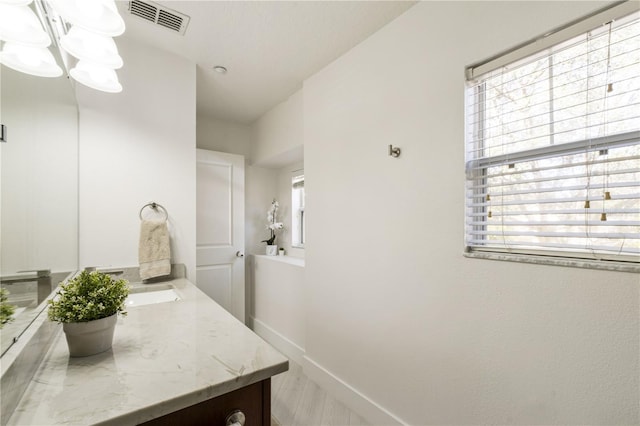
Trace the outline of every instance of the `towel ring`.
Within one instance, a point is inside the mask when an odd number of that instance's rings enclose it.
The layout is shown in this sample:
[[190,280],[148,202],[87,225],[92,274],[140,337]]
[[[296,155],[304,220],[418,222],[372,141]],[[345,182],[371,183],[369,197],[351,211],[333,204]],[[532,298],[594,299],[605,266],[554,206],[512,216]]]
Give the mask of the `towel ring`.
[[155,211],[157,211],[159,207],[164,213],[165,217],[165,221],[168,220],[168,213],[166,209],[161,205],[155,202],[151,202],[146,204],[140,209],[139,216],[140,220],[143,220],[142,215],[143,210],[147,207],[149,207]]

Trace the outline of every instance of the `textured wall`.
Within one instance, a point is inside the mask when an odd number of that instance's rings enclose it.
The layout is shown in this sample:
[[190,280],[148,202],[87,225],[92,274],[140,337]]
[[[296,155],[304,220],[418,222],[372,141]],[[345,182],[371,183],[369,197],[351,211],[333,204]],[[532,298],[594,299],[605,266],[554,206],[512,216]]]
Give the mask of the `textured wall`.
[[[306,350],[309,359],[380,407],[366,413],[373,422],[394,419],[411,424],[635,424],[639,423],[639,276],[634,274],[470,259],[463,257],[464,205],[464,67],[581,16],[603,5],[595,2],[422,2],[304,83],[304,131],[308,224],[305,281],[308,291]],[[386,156],[389,143],[403,148],[399,160]]]
[[252,160],[254,164],[267,167],[281,167],[291,163],[301,161],[302,157],[303,135],[303,95],[301,89],[285,101],[279,104],[256,121],[252,126],[254,135],[253,140]]
[[251,127],[246,125],[225,121],[203,116],[198,116],[196,125],[197,133],[197,148],[242,155],[250,162],[252,142]]

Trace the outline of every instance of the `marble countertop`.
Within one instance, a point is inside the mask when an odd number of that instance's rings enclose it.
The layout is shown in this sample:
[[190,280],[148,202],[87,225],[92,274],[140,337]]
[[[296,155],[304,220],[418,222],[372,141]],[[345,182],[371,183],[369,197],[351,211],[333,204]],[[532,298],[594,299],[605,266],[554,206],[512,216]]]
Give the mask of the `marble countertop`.
[[127,316],[118,318],[112,349],[101,354],[83,358],[70,358],[64,335],[61,331],[41,364],[7,425],[46,425],[72,424],[135,425],[265,379],[288,370],[288,360],[184,278],[169,282],[183,300],[129,308]]

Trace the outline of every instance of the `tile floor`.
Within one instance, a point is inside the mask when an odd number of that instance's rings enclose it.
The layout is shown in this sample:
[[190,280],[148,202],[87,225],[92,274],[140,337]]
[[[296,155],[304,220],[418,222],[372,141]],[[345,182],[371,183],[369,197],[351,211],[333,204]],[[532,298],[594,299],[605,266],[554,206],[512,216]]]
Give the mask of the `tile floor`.
[[315,383],[305,376],[301,366],[291,361],[289,371],[272,377],[272,426],[321,426],[369,425],[366,421],[330,395]]

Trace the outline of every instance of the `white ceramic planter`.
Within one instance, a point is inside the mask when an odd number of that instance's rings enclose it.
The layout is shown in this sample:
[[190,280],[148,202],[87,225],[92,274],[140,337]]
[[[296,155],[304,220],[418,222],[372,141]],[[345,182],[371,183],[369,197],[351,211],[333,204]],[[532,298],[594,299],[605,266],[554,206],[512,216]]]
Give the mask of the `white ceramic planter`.
[[277,256],[278,252],[278,246],[276,245],[267,245],[266,248],[266,255],[273,256]]
[[111,316],[97,320],[77,323],[63,323],[63,327],[68,345],[71,357],[80,357],[89,356],[109,350],[112,345],[114,331],[117,320],[117,313]]

